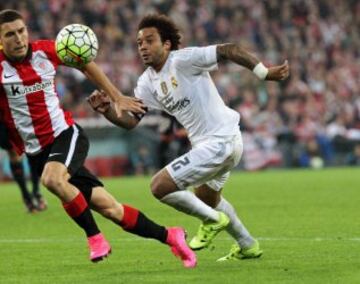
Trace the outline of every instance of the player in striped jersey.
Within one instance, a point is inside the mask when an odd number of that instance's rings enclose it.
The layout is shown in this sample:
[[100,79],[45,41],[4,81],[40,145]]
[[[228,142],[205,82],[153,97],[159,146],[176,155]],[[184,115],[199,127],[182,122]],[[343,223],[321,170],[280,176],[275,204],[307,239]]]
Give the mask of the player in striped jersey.
[[[86,233],[90,250],[90,259],[95,262],[103,259],[111,252],[111,248],[98,227],[91,212],[90,207],[120,226],[125,230],[143,237],[156,239],[170,246],[173,253],[181,258],[185,267],[194,267],[196,263],[196,257],[186,244],[184,229],[175,227],[166,228],[155,223],[138,210],[129,206],[120,204],[104,188],[103,184],[92,174],[87,170],[84,164],[89,148],[89,142],[83,130],[73,120],[70,113],[63,110],[60,106],[54,83],[57,65],[63,64],[56,55],[54,40],[40,40],[29,43],[27,28],[21,15],[16,10],[5,10],[0,12],[0,43],[4,47],[0,54],[0,110],[3,114],[2,119],[9,131],[9,136],[13,147],[19,154],[26,153],[30,163],[37,171],[44,186],[61,200],[65,210],[68,214]],[[80,70],[100,88],[110,94],[120,114],[124,110],[139,113],[144,113],[143,105],[140,100],[123,96],[109,80],[100,68],[92,61]]]
[[[22,160],[21,156],[19,156],[13,148],[9,140],[8,131],[3,123],[0,122],[0,148],[6,151],[8,155],[10,163],[10,167],[13,178],[18,185],[21,192],[23,202],[26,208],[27,212],[34,213],[38,211],[42,211],[47,209],[47,205],[46,201],[42,196],[40,192],[39,181],[38,175],[30,167],[30,171],[32,186],[32,193],[30,193],[27,187],[26,182]],[[2,45],[0,45],[0,50],[2,50]],[[1,114],[0,116],[0,120],[1,122]]]

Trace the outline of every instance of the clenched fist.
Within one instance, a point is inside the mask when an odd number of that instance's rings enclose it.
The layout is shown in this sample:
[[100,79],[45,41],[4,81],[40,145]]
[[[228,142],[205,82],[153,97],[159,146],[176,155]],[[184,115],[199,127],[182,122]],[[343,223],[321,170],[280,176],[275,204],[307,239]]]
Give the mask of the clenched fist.
[[268,69],[268,73],[266,77],[266,80],[270,80],[279,81],[287,79],[289,76],[289,65],[287,60],[281,65],[271,67]]
[[87,98],[87,100],[90,105],[95,111],[100,113],[102,114],[106,113],[109,109],[111,104],[110,99],[106,93],[102,91],[96,90]]

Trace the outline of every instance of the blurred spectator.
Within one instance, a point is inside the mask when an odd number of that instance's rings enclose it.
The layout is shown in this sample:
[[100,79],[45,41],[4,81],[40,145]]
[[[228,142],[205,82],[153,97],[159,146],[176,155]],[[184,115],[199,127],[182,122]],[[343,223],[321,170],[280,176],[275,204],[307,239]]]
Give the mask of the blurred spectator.
[[349,156],[347,163],[349,165],[356,166],[360,166],[360,143],[357,143],[354,148],[354,150]]
[[134,170],[134,174],[137,175],[151,175],[155,172],[154,163],[150,152],[148,147],[144,144],[141,144],[136,151],[132,151],[130,154],[131,163]]

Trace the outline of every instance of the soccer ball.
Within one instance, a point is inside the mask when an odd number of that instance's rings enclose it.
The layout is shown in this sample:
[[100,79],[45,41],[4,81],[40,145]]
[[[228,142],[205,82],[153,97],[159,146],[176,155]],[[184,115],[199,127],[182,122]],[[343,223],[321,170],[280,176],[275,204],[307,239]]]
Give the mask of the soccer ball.
[[56,38],[55,45],[57,54],[61,61],[66,65],[74,67],[81,67],[90,62],[96,57],[98,49],[98,41],[96,36],[94,32],[87,26],[80,24],[70,24],[61,29]]

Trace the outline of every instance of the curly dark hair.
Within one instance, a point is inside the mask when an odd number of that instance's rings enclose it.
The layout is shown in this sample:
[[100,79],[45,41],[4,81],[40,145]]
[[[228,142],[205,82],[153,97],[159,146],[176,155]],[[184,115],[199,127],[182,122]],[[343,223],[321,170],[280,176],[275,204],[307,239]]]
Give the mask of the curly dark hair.
[[141,29],[153,27],[157,29],[163,43],[168,39],[171,43],[171,50],[175,50],[179,49],[180,41],[181,38],[179,30],[175,23],[168,17],[164,15],[160,14],[151,14],[144,17],[141,21],[138,26],[138,31],[143,30]]

